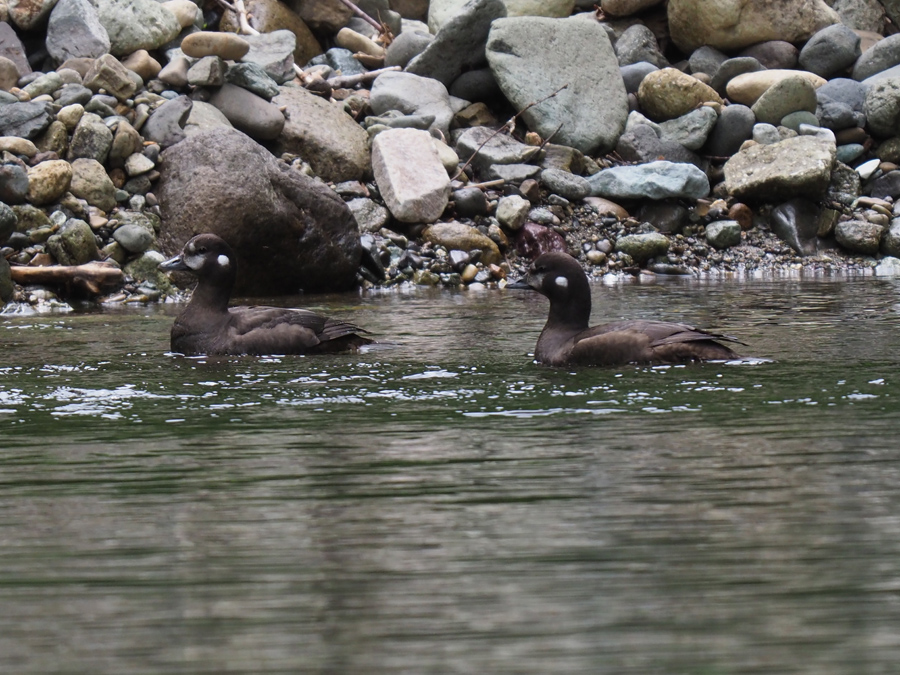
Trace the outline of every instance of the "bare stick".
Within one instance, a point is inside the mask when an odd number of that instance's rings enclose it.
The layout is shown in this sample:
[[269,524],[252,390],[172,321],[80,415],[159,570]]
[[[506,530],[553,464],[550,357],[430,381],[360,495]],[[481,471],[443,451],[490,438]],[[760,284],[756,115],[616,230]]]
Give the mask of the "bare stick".
[[481,189],[501,186],[506,183],[505,179],[495,179],[493,180],[487,181],[479,183],[469,184],[464,187],[470,188],[477,188]]
[[89,263],[84,265],[72,266],[10,266],[10,273],[12,280],[20,284],[34,284],[75,285],[95,295],[100,293],[100,286],[119,284],[125,276],[121,269],[100,263]]
[[453,177],[453,181],[459,178],[459,177],[470,164],[483,147],[496,136],[505,130],[511,130],[515,128],[515,121],[518,117],[531,108],[536,106],[557,95],[569,86],[568,82],[542,99],[532,102],[516,113],[503,125],[482,142],[465,163]]
[[348,87],[377,78],[381,74],[386,72],[403,70],[400,66],[392,66],[355,75],[341,76],[330,78],[326,81],[334,88],[344,88]]
[[360,9],[355,3],[350,0],[339,0],[361,18],[381,32],[385,27],[377,21]]

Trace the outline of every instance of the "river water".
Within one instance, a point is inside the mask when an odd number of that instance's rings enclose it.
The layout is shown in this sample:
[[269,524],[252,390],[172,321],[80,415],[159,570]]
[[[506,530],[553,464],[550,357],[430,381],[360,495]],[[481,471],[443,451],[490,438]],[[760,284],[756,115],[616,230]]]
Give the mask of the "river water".
[[78,308],[73,313],[0,317],[0,673],[63,673],[582,674],[894,674],[900,658],[900,281],[868,279],[767,282],[640,282],[593,286],[596,322],[628,316],[686,321],[736,335],[757,360],[676,367],[555,370],[533,365],[530,354],[546,315],[546,300],[529,292],[415,290],[295,300],[371,329],[381,344],[363,354],[316,357],[186,359],[168,353],[168,331],[178,306]]

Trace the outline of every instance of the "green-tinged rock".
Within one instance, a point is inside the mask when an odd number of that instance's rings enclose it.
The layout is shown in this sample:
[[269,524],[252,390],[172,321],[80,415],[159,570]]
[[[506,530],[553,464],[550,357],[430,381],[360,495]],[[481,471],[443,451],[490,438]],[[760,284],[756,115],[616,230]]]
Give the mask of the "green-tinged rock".
[[50,252],[61,265],[80,265],[99,259],[99,251],[94,233],[86,222],[76,219],[70,219],[58,232],[47,240],[47,246]]
[[169,293],[172,289],[171,283],[166,274],[158,269],[159,264],[165,259],[163,255],[156,251],[146,251],[139,256],[134,260],[125,265],[124,269],[125,273],[139,282],[149,282],[155,285],[157,289],[164,293]]
[[669,239],[664,235],[656,232],[628,235],[619,238],[616,242],[616,251],[629,255],[638,263],[642,263],[651,258],[667,255],[669,247]]
[[722,249],[734,246],[739,245],[741,241],[741,226],[737,221],[731,220],[717,221],[707,224],[706,231],[706,238],[708,243],[712,246],[718,249]]

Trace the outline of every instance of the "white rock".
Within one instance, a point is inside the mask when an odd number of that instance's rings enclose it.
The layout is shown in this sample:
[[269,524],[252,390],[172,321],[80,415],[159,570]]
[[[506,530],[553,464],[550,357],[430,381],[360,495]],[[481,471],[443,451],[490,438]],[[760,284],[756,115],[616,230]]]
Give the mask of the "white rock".
[[414,129],[390,129],[377,134],[372,145],[372,168],[376,183],[388,209],[400,222],[429,223],[436,221],[442,214],[449,200],[450,180],[428,132]]

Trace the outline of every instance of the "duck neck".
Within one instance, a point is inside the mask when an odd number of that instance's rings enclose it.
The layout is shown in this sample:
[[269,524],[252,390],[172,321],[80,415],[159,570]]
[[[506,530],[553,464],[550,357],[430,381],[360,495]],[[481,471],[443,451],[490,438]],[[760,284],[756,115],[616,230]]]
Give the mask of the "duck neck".
[[591,311],[591,301],[589,288],[585,288],[583,293],[573,293],[574,297],[563,299],[550,299],[550,307],[548,321],[548,325],[565,326],[572,329],[584,330],[589,327],[589,323]]
[[194,304],[207,310],[224,313],[228,312],[228,305],[233,279],[230,284],[224,285],[218,284],[209,279],[200,279],[191,296],[190,304]]

